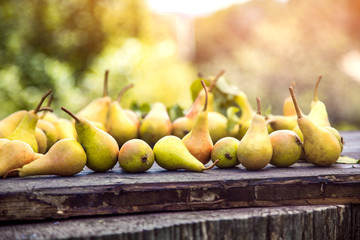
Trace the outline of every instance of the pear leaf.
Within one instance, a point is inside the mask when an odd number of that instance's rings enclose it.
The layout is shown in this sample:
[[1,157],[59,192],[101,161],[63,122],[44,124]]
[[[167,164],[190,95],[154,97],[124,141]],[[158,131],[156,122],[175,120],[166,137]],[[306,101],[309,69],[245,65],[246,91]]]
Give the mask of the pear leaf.
[[219,78],[216,84],[217,89],[224,94],[231,95],[237,95],[240,90],[239,89],[237,86],[228,82],[225,77],[223,77],[223,76]]
[[185,115],[184,113],[184,109],[178,104],[175,104],[171,106],[167,109],[168,111],[168,112],[170,119],[172,122],[176,119]]
[[360,163],[360,159],[355,159],[350,157],[344,156],[340,156],[338,160],[337,159],[336,163],[343,164],[355,164]]
[[132,102],[131,103],[129,108],[135,112],[136,114],[142,118],[150,111],[151,107],[149,103],[142,103],[141,105],[138,103],[134,101]]
[[199,77],[199,78],[192,82],[191,87],[190,85],[190,90],[193,102],[195,100],[199,93],[203,88],[201,82],[203,80],[208,88],[211,84],[212,83],[208,80],[201,77]]
[[233,106],[227,108],[226,113],[228,119],[227,124],[227,131],[230,132],[234,129],[234,128],[239,122],[239,118],[238,114],[242,111],[238,108]]

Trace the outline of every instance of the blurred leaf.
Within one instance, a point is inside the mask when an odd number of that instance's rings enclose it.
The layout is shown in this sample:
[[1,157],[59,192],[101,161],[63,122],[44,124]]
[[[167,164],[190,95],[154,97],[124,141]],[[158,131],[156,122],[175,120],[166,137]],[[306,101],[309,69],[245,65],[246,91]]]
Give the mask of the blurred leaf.
[[263,112],[262,110],[262,115],[266,117],[270,116],[272,112],[272,105],[269,105]]
[[219,90],[220,91],[225,94],[236,95],[237,95],[240,90],[239,89],[237,86],[228,82],[225,77],[220,77],[217,82],[216,85],[216,86]]
[[140,118],[144,118],[145,115],[150,111],[151,107],[149,103],[143,103],[140,105],[136,102],[135,101],[130,104],[130,109],[134,111]]
[[179,104],[176,104],[172,105],[172,106],[168,108],[168,112],[170,119],[172,122],[176,119],[180,117],[184,116],[184,110]]
[[226,114],[228,119],[227,124],[227,131],[230,132],[234,129],[234,128],[239,122],[239,118],[238,114],[241,112],[239,108],[231,106],[233,107],[227,107]]
[[191,94],[193,102],[195,100],[199,93],[203,88],[201,82],[203,80],[205,82],[206,86],[210,86],[211,84],[211,82],[210,81],[205,79],[201,77],[199,77],[199,78],[192,82],[191,86],[190,87]]
[[343,164],[355,164],[360,163],[360,159],[355,159],[350,157],[344,156],[340,156],[338,160],[337,159],[336,163]]

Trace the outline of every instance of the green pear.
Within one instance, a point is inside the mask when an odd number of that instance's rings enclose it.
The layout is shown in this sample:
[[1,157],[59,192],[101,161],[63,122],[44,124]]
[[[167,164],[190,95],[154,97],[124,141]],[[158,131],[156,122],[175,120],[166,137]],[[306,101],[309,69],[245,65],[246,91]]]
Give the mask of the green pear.
[[72,176],[80,172],[84,167],[86,163],[87,157],[84,150],[80,144],[80,143],[72,139],[62,139],[55,143],[49,150],[46,154],[31,162],[19,168],[11,171],[17,171],[19,176],[21,177],[37,175],[51,175],[68,176]]
[[208,101],[207,96],[207,89],[204,81],[200,81],[203,87],[205,92],[205,96],[206,96],[203,110],[199,112],[195,120],[195,122],[191,130],[182,140],[185,145],[192,155],[197,159],[204,164],[208,163],[210,161],[210,157],[213,144],[209,131],[208,115],[207,108]]
[[237,156],[241,164],[248,170],[259,170],[265,167],[271,161],[273,151],[270,139],[268,133],[267,126],[264,117],[261,116],[261,105],[260,98],[257,98],[257,114],[254,115],[251,123],[246,133],[239,143],[237,151]]
[[275,116],[270,116],[267,120],[267,124],[270,125],[270,126],[273,131],[280,130],[290,130],[294,129],[297,125],[297,116],[287,116],[277,115]]
[[129,89],[133,87],[133,83],[123,88],[118,95],[117,99],[110,104],[108,120],[107,119],[106,128],[107,132],[114,137],[120,147],[126,142],[131,139],[138,138],[138,127],[137,123],[132,120],[120,105],[120,101],[123,94]]
[[318,99],[318,89],[322,76],[319,76],[318,80],[315,87],[314,93],[314,97],[312,102],[311,103],[311,107],[308,117],[317,124],[322,127],[330,127],[330,124],[326,107],[324,103]]
[[270,164],[279,167],[287,167],[292,165],[297,162],[301,155],[302,151],[302,143],[298,135],[294,132],[290,130],[277,130],[269,134],[269,135],[273,149],[273,154],[271,159]]
[[237,157],[237,149],[240,142],[239,140],[233,137],[225,137],[216,142],[211,152],[211,159],[214,163],[217,160],[219,160],[216,166],[220,168],[229,168],[237,166],[240,163]]
[[209,130],[211,138],[213,142],[217,142],[220,139],[229,135],[227,128],[228,119],[222,114],[218,112],[210,112],[209,110],[208,114]]
[[178,136],[176,137],[182,138],[190,132],[194,124],[195,119],[187,117],[188,116],[183,116],[176,119],[175,120],[172,125],[173,125],[173,135]]
[[191,154],[181,139],[173,135],[169,135],[162,138],[158,141],[156,143],[153,150],[155,156],[155,160],[159,166],[165,169],[169,170],[173,170],[184,169],[197,172],[201,172],[205,170],[210,169],[215,166],[216,162],[212,165],[208,167],[206,167]]
[[98,127],[103,130],[105,130],[105,127],[107,119],[109,107],[111,102],[111,98],[108,95],[108,76],[109,72],[107,69],[105,72],[104,83],[103,96],[99,98],[97,98],[92,101],[76,114],[79,117],[85,118],[93,122]]
[[4,144],[0,147],[0,177],[4,176],[4,178],[8,175],[7,173],[11,170],[17,168],[19,168],[33,161],[39,157],[41,155],[34,152],[30,145],[22,141],[16,140],[10,141],[10,140]]
[[0,122],[0,137],[6,137],[10,135],[14,130],[26,114],[28,112],[25,110],[21,110],[11,114],[2,120]]
[[246,94],[242,91],[238,91],[238,93],[237,94],[233,96],[233,101],[238,105],[241,110],[241,115],[239,119],[240,122],[251,122],[252,119],[254,115],[255,114],[253,109],[247,98]]
[[38,153],[44,154],[47,151],[48,147],[47,142],[48,142],[46,134],[39,128],[36,127],[35,132],[35,136],[38,148]]
[[58,140],[58,136],[57,131],[54,125],[51,123],[42,119],[39,119],[37,123],[36,127],[41,129],[45,134],[47,139],[47,150]]
[[334,133],[316,123],[308,117],[302,114],[296,100],[292,87],[289,88],[294,104],[295,108],[297,112],[298,120],[298,125],[302,133],[304,139],[303,146],[303,150],[305,154],[307,160],[315,165],[320,166],[329,166],[337,161],[341,153],[341,145],[338,139],[334,134]]
[[172,124],[164,104],[160,102],[153,103],[153,105],[149,113],[145,117],[141,123],[139,129],[139,134],[140,138],[147,142],[150,146],[154,146],[157,141],[163,137],[172,134]]
[[144,172],[151,168],[154,162],[154,154],[152,148],[144,141],[140,139],[131,139],[123,144],[119,151],[118,160],[120,167],[126,172],[133,173]]
[[37,113],[43,110],[41,106],[43,102],[46,98],[48,96],[51,94],[52,90],[50,89],[42,98],[39,103],[35,110],[27,112],[16,127],[7,138],[10,140],[19,140],[23,141],[27,143],[32,147],[35,152],[38,152],[38,147],[35,135],[35,129],[38,121],[38,117]]
[[71,116],[75,121],[75,127],[77,134],[79,143],[81,144],[85,151],[87,158],[86,166],[90,169],[97,172],[104,172],[108,170],[113,168],[117,161],[119,149],[119,147],[115,139],[109,134],[102,130],[98,128],[90,121],[85,118],[77,117],[66,108],[62,107],[61,109]]

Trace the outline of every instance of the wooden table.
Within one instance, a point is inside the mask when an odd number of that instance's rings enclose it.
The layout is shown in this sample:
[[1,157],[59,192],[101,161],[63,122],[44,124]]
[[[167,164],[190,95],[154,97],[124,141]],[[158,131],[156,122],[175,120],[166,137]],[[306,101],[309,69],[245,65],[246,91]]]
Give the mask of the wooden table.
[[[344,217],[345,212],[352,216],[356,215],[351,224],[360,225],[360,212],[356,205],[360,204],[360,164],[335,164],[330,167],[317,167],[305,162],[300,162],[288,168],[278,168],[269,166],[260,171],[247,171],[241,167],[230,169],[214,169],[201,173],[182,171],[166,171],[155,165],[148,172],[141,174],[132,174],[124,173],[117,165],[113,170],[106,173],[94,173],[86,169],[74,177],[41,176],[21,178],[9,178],[1,181],[0,188],[0,224],[7,225],[0,228],[8,236],[22,238],[21,232],[13,232],[15,227],[23,226],[23,233],[26,237],[30,221],[39,220],[48,222],[30,224],[43,224],[44,229],[49,224],[52,229],[57,227],[56,222],[78,221],[85,226],[93,221],[108,221],[116,223],[136,221],[140,219],[149,219],[144,222],[158,221],[158,225],[163,226],[160,222],[161,217],[170,218],[176,216],[195,220],[200,216],[204,216],[203,220],[210,219],[222,219],[211,216],[216,212],[221,211],[229,222],[234,221],[243,213],[253,222],[256,218],[252,212],[257,212],[254,207],[262,207],[261,211],[269,213],[265,219],[269,220],[269,216],[276,216],[272,211],[283,217],[281,212],[298,211],[299,217],[295,214],[299,220],[304,213],[303,220],[309,212],[317,212],[319,208],[325,211],[336,212],[335,222]],[[360,132],[342,132],[345,142],[343,154],[355,158],[360,158]],[[352,236],[360,236],[352,227],[347,233],[352,232]],[[117,235],[128,233],[125,226]],[[142,234],[141,227],[130,232]],[[84,218],[80,220],[63,220],[71,217]],[[178,223],[174,221],[171,226],[174,232]],[[190,212],[178,212],[185,210],[194,210]],[[50,235],[44,235],[44,239],[50,238]],[[199,218],[196,224],[201,224]],[[166,234],[172,231],[164,230]],[[265,230],[271,235],[270,230]],[[314,237],[314,229],[311,233]],[[341,232],[342,227],[337,233]]]

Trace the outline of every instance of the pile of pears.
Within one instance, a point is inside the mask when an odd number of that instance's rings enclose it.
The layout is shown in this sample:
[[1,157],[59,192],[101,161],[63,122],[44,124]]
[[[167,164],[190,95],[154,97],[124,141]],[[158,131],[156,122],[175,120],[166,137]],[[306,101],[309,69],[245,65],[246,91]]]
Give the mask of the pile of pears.
[[[253,110],[245,94],[240,91],[232,95],[232,99],[240,109],[242,115],[234,121],[214,110],[213,102],[214,98],[212,91],[216,86],[216,82],[225,73],[221,70],[211,82],[209,87],[201,80],[202,89],[198,94],[191,107],[183,116],[171,121],[165,103],[155,101],[146,116],[140,116],[132,110],[123,108],[121,104],[122,96],[135,85],[130,84],[122,88],[114,100],[108,95],[108,81],[109,71],[105,71],[103,96],[93,100],[76,114],[66,107],[60,107],[71,119],[61,118],[51,110],[52,89],[43,96],[34,110],[30,111],[21,110],[12,114],[0,121],[0,177],[17,176],[48,175],[71,176],[80,172],[86,167],[95,172],[105,172],[113,168],[118,163],[123,172],[138,173],[148,171],[155,162],[161,167],[167,170],[183,170],[199,172],[213,168],[229,168],[241,165],[247,170],[261,170],[269,164],[278,167],[288,167],[303,159],[317,166],[329,166],[337,161],[342,151],[344,142],[338,131],[330,126],[325,104],[318,99],[317,93],[321,78],[316,83],[311,109],[307,116],[302,113],[297,102],[294,91],[295,83],[289,89],[290,95],[284,102],[283,115],[262,116],[260,97],[256,99],[256,111]],[[50,96],[46,108],[41,104]]]

